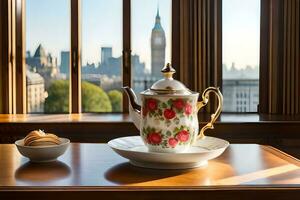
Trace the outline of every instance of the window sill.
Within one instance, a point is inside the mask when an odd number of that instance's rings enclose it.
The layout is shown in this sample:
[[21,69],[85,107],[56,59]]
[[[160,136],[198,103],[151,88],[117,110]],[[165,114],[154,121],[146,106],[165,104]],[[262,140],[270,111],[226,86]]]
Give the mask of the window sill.
[[23,114],[12,115],[8,114],[0,114],[0,124],[3,123],[131,123],[131,120],[128,114],[115,113],[111,114],[112,113],[106,114],[107,113],[99,114],[93,114],[87,113],[85,114]]
[[[128,114],[113,114],[62,114],[48,115],[42,114],[14,115],[0,114],[0,143],[12,143],[16,140],[24,137],[30,130],[40,129],[57,134],[61,137],[65,137],[70,138],[72,142],[106,142],[114,138],[139,134],[139,132],[133,124]],[[289,145],[300,146],[300,134],[298,134],[300,129],[300,116],[265,115],[253,114],[236,114],[222,113],[221,117],[216,123],[213,130],[207,130],[205,134],[225,139],[233,143],[248,143],[269,144],[274,146],[278,146],[287,144]],[[200,114],[199,118],[200,128],[208,121],[210,116],[207,114]]]
[[[132,123],[132,122],[128,114],[116,113],[111,113],[107,114],[105,113],[101,114],[91,113],[85,113],[83,114],[29,114],[25,115],[21,114],[14,115],[6,114],[0,114],[0,124],[7,123],[100,123]],[[288,115],[269,115],[253,113],[249,113],[245,114],[241,113],[222,113],[216,124],[242,124],[247,123],[251,124],[274,123],[300,123],[300,115],[294,115],[296,116]],[[199,123],[204,124],[208,121],[210,116],[207,114],[199,113]]]

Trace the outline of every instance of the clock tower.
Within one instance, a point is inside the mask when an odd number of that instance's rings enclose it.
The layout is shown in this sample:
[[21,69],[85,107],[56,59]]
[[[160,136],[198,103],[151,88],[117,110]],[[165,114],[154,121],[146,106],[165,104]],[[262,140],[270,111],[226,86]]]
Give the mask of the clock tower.
[[166,42],[165,33],[161,25],[161,22],[159,14],[159,10],[158,8],[157,13],[155,20],[155,24],[152,30],[151,37],[151,74],[153,78],[159,79],[162,77],[161,73],[161,69],[164,67],[165,63],[165,54]]

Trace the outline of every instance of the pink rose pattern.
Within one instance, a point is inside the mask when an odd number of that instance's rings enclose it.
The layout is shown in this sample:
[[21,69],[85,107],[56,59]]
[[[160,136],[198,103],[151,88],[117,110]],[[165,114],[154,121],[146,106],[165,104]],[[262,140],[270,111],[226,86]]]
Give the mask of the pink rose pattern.
[[165,109],[164,112],[164,117],[167,119],[173,119],[175,117],[176,113],[171,109]]
[[186,115],[190,115],[192,112],[192,108],[191,104],[187,103],[185,107],[185,113]]
[[150,118],[154,116],[160,120],[170,120],[176,118],[184,117],[184,115],[189,116],[193,113],[195,109],[193,108],[192,104],[189,99],[182,98],[174,99],[169,99],[167,102],[163,102],[157,99],[153,98],[145,98],[144,103],[142,107],[142,113],[145,118],[148,114]]
[[190,136],[189,132],[185,130],[183,130],[179,131],[176,135],[176,139],[179,141],[183,142],[187,142],[188,141]]
[[168,139],[168,145],[173,148],[175,148],[178,143],[178,140],[175,138],[172,137]]
[[160,133],[156,133],[154,132],[152,133],[151,133],[147,135],[147,142],[150,144],[155,144],[153,145],[157,144],[160,144],[162,140],[162,137]]
[[170,99],[166,102],[163,102],[157,99],[151,98],[146,98],[142,107],[142,111],[143,117],[154,117],[154,118],[165,122],[167,126],[174,120],[174,123],[178,125],[172,132],[168,131],[164,134],[161,134],[161,130],[157,130],[153,127],[144,127],[142,131],[146,143],[153,145],[160,145],[165,148],[174,148],[178,145],[183,144],[190,142],[191,137],[190,135],[190,131],[188,127],[180,126],[179,125],[179,119],[183,117],[188,117],[191,121],[193,118],[192,113],[196,110],[192,105],[189,99],[181,98],[174,99]]
[[185,144],[191,141],[191,136],[189,128],[184,126],[179,126],[181,127],[176,127],[172,132],[167,130],[166,134],[163,134],[154,128],[149,127],[143,128],[142,133],[145,142],[152,145],[161,145],[161,147],[166,148],[174,148],[178,145]]

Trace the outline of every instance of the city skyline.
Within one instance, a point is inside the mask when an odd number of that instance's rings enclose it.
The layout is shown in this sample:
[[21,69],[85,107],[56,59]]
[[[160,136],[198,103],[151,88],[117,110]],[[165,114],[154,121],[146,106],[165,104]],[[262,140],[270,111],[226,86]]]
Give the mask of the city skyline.
[[[260,0],[252,0],[246,1],[242,4],[237,0],[223,0],[223,31],[222,35],[223,47],[223,55],[222,64],[223,68],[224,110],[231,112],[256,112],[259,93],[258,89],[259,61],[259,38]],[[121,94],[119,90],[122,85],[122,22],[122,0],[113,0],[108,4],[102,1],[86,0],[82,6],[82,49],[81,53],[82,59],[82,75],[81,79],[92,84],[106,92],[114,90]],[[26,42],[26,49],[31,54],[26,61],[29,65],[30,70],[41,75],[45,81],[43,85],[48,92],[52,83],[67,84],[69,76],[70,38],[69,0],[59,0],[45,1],[37,3],[36,0],[27,0],[26,9],[27,14],[26,23],[27,27]],[[133,88],[137,93],[145,90],[155,81],[161,77],[160,68],[166,63],[171,61],[171,0],[159,0],[157,4],[152,0],[144,1],[132,0],[131,42],[132,56],[132,73]],[[32,92],[29,102],[34,103],[36,94]],[[40,86],[36,84],[31,87],[33,91]],[[48,12],[55,9],[56,16]],[[64,82],[55,82],[58,80],[67,80]],[[32,8],[31,2],[35,3]],[[92,111],[90,107],[86,109]],[[93,97],[89,96],[87,100]]]
[[[100,47],[108,46],[113,48],[113,56],[117,57],[121,56],[122,50],[122,0],[113,0],[108,3],[104,0],[97,1],[87,0],[82,5],[82,65],[88,63],[99,63],[100,59]],[[60,51],[69,51],[70,41],[69,32],[70,23],[70,19],[68,15],[70,10],[68,0],[58,0],[44,1],[28,0],[26,3],[26,23],[27,27],[26,42],[26,49],[33,53],[40,43],[48,49],[54,56],[58,58],[58,63],[60,63]],[[164,28],[167,37],[166,62],[170,62],[171,58],[171,0],[147,1],[136,1],[132,0],[132,31],[132,55],[137,54],[141,56],[141,61],[146,63],[146,68],[150,69],[151,54],[150,47],[150,43],[151,31],[154,25],[155,21],[156,12],[159,4],[159,9],[164,11],[160,13],[162,19],[161,23]],[[55,15],[48,11],[55,10]],[[109,20],[98,20],[101,19],[111,19]],[[54,23],[56,21],[59,23]]]
[[[68,76],[62,76],[62,69],[65,69],[65,74],[68,70],[68,65],[66,60],[69,56],[69,52],[61,52],[62,56],[65,60],[64,67],[60,66],[60,71],[55,69],[59,68],[55,63],[56,58],[45,54],[45,49],[40,45],[32,56],[27,55],[26,62],[29,66],[27,71],[28,109],[33,112],[43,112],[44,102],[51,87],[50,85],[59,79],[68,81]],[[258,79],[257,74],[258,67],[253,68],[249,66],[245,69],[237,69],[233,62],[231,68],[226,68],[223,64],[223,84],[224,106],[224,111],[231,112],[256,112],[258,101],[259,92],[258,89]],[[103,55],[103,58],[98,68],[95,68],[95,64],[83,68],[81,79],[84,83],[85,81],[100,87],[106,92],[115,91],[120,89],[122,80],[120,76],[121,61],[121,57],[115,58],[111,56],[112,48],[106,48],[108,47],[100,49]],[[136,92],[140,92],[148,88],[155,80],[153,80],[143,72],[138,69],[144,69],[145,65],[144,63],[140,63],[138,55],[134,55],[132,61],[133,70],[139,75],[132,77],[134,85],[133,88]],[[119,90],[117,95],[121,94]],[[138,79],[141,77],[145,77],[142,79]],[[122,104],[119,101],[118,105]]]
[[[224,0],[223,7],[223,63],[229,67],[233,61],[239,67],[244,69],[247,65],[256,66],[259,62],[259,36],[260,0],[243,1],[235,0]],[[97,63],[101,60],[98,55],[100,47],[107,46],[114,47],[113,56],[117,57],[121,55],[122,49],[122,5],[121,0],[112,0],[109,5],[102,3],[106,0],[95,1],[91,0],[86,0],[82,7],[82,17],[83,21],[82,28],[82,64],[91,63]],[[27,50],[33,52],[40,43],[48,47],[48,50],[60,61],[59,51],[65,51],[69,50],[70,43],[69,39],[70,31],[69,0],[55,0],[47,1],[27,0],[26,5],[27,16],[26,23],[27,27],[26,42]],[[171,6],[171,0],[165,0],[154,1],[150,0],[146,1],[132,0],[132,53],[140,55],[141,61],[146,63],[146,68],[149,69],[151,64],[150,48],[144,48],[150,45],[151,29],[154,23],[154,19],[158,4],[161,10],[162,25],[165,29],[167,41],[166,56],[166,62],[171,62],[171,56],[170,49],[171,43],[171,9],[165,9]],[[55,15],[48,11],[52,9],[56,11]],[[109,21],[113,22],[112,26],[107,25]],[[105,31],[101,31],[101,27],[105,27]],[[98,20],[108,18],[111,20]],[[91,30],[86,34],[85,30]],[[43,29],[37,28],[42,25]],[[120,33],[119,35],[110,33]],[[112,15],[111,9],[114,11]],[[243,22],[247,19],[247,23]]]

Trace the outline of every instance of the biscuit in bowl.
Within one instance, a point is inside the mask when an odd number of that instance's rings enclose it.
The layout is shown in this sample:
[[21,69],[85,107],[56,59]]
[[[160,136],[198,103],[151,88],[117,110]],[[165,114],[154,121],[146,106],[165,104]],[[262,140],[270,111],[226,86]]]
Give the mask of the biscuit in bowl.
[[54,134],[48,133],[43,132],[45,131],[39,130],[33,130],[35,131],[31,131],[24,139],[24,146],[44,146],[55,145],[59,145],[60,143],[59,137]]

